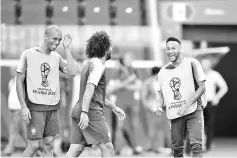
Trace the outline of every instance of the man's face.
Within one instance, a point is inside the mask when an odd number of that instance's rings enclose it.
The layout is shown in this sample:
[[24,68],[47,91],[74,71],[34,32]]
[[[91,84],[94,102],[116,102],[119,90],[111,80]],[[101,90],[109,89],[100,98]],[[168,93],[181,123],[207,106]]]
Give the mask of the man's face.
[[204,70],[206,71],[211,69],[212,65],[210,60],[206,59],[202,59],[201,62],[201,64]]
[[106,60],[107,60],[111,59],[112,49],[112,47],[110,47],[108,51],[106,53]]
[[49,33],[51,34],[46,35],[47,45],[49,50],[53,51],[56,50],[56,49],[60,43],[62,39],[62,34],[61,32],[57,30],[54,30]]
[[166,43],[166,52],[168,57],[171,62],[173,62],[177,61],[178,57],[179,58],[181,50],[181,47],[179,43],[175,41],[170,41]]

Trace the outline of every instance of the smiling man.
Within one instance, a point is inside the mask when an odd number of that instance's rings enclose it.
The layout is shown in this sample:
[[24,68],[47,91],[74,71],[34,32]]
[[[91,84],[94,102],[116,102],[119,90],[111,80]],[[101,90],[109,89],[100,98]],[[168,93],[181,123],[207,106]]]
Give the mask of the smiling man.
[[60,71],[69,75],[75,75],[76,69],[75,62],[69,50],[70,45],[72,40],[71,35],[68,34],[64,36],[63,45],[67,61],[64,61],[60,55],[55,51],[58,46],[61,42],[62,38],[62,33],[58,27],[53,25],[46,28],[42,45],[25,50],[22,54],[20,60],[17,70],[17,81],[16,85],[17,89],[17,94],[20,102],[22,119],[26,122],[27,126],[27,136],[28,142],[27,147],[23,153],[23,157],[33,157],[34,153],[39,147],[42,139],[44,144],[43,148],[44,152],[44,156],[49,157],[53,157],[53,147],[55,135],[60,133],[58,114],[59,104],[60,98],[59,75],[59,71]]
[[[157,105],[157,115],[164,111],[162,111],[162,106],[166,105],[166,111],[168,119],[170,119],[171,123],[171,132],[172,146],[174,157],[183,157],[184,142],[186,135],[187,131],[190,139],[192,153],[194,157],[202,157],[202,139],[204,122],[203,117],[203,108],[206,104],[204,100],[201,99],[205,91],[205,77],[204,73],[200,64],[196,59],[183,57],[181,51],[181,42],[177,38],[171,37],[166,40],[166,52],[168,57],[170,61],[167,65],[163,66],[158,75],[158,84],[157,88],[158,92]],[[197,86],[195,89],[195,85]]]

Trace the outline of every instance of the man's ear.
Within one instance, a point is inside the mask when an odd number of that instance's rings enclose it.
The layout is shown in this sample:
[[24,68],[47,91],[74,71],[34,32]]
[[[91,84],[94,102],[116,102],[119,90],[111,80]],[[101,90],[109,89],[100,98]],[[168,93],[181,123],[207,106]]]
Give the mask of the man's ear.
[[48,35],[45,34],[44,37],[44,39],[48,39]]

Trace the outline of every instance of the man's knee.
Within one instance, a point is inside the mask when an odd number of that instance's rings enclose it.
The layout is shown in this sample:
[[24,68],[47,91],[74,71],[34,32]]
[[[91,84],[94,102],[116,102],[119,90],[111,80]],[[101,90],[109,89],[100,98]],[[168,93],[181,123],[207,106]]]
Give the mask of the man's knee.
[[114,154],[114,145],[113,147],[112,143],[107,143],[106,146],[107,150],[112,154]]
[[44,141],[44,146],[48,148],[48,150],[53,150],[54,142],[54,137],[53,136],[51,137],[47,137],[43,139]]
[[83,150],[85,146],[86,145],[76,144],[71,144],[68,151],[66,155],[66,157],[78,157],[81,153]]
[[102,155],[114,155],[114,147],[112,143],[110,142],[111,143],[103,144],[99,145],[100,148],[102,153],[104,154]]
[[28,146],[33,152],[37,150],[40,146],[40,141],[39,140],[33,141],[29,140],[31,141],[28,141]]

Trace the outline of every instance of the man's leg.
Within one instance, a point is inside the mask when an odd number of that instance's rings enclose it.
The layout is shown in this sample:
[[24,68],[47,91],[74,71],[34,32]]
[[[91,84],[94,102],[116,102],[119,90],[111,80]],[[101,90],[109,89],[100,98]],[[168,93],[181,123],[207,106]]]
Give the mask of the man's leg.
[[35,152],[39,149],[43,136],[45,120],[44,122],[45,115],[44,117],[44,112],[33,111],[29,111],[31,112],[31,116],[30,123],[28,124],[26,124],[27,134],[27,143],[28,141],[27,147],[24,152],[23,155],[23,157],[33,157]]
[[60,134],[60,128],[58,115],[58,111],[57,110],[53,110],[51,111],[47,111],[45,112],[46,120],[44,129],[43,138],[43,152],[44,156],[49,157],[53,157],[54,149],[54,140],[56,135],[59,134]]
[[112,143],[110,142],[108,143],[104,143],[106,144],[102,143],[98,145],[101,151],[102,157],[112,157],[114,154],[114,148]]
[[82,152],[85,146],[86,145],[78,144],[70,144],[70,147],[67,153],[66,152],[66,157],[78,157]]
[[17,137],[17,133],[18,135],[20,128],[19,130],[20,125],[19,124],[22,119],[21,120],[20,114],[20,110],[18,114],[17,112],[19,111],[15,110],[13,111],[11,111],[11,119],[9,129],[9,138],[8,143],[4,150],[4,154],[7,155],[11,155],[15,148],[15,141]]
[[192,157],[202,157],[202,140],[204,132],[204,125],[203,112],[202,110],[198,110],[193,113],[189,115],[188,116],[187,125],[187,129],[189,133],[190,144],[191,144]]
[[54,147],[54,142],[55,136],[50,136],[43,138],[43,156],[46,157],[53,157]]
[[206,150],[209,150],[210,144],[210,133],[209,129],[210,130],[211,123],[210,114],[211,116],[210,112],[211,104],[209,101],[206,107],[206,109],[205,107],[203,111],[204,119],[204,130],[206,137],[206,142],[204,143],[205,145]]
[[128,133],[124,133],[127,134],[128,134],[127,137],[128,138],[124,137],[128,140],[129,144],[132,148],[133,150],[133,154],[137,155],[141,153],[142,152],[142,148],[138,146],[136,138],[136,133],[135,135],[137,126],[138,122],[137,124],[139,109],[140,111],[140,107],[141,106],[133,104],[135,105],[130,105],[129,108],[128,113],[130,117],[128,117],[129,129]]
[[207,139],[206,142],[206,149],[209,150],[211,149],[211,147],[214,135],[215,118],[215,113],[216,107],[214,107],[214,106],[210,104],[210,106],[205,108],[208,112],[209,116],[209,119],[207,123],[206,139]]
[[40,143],[41,139],[36,139],[34,140],[27,140],[28,142],[27,147],[23,153],[23,155],[21,156],[26,157],[33,157],[34,154],[40,146]]
[[82,152],[85,146],[86,142],[86,141],[82,133],[82,130],[79,128],[77,119],[73,117],[71,117],[71,133],[70,144],[71,142],[68,152],[66,154],[67,157],[78,157]]
[[183,116],[183,117],[171,120],[171,131],[172,147],[174,157],[183,157],[184,147],[184,141],[186,134],[186,122],[185,117],[187,116]]

